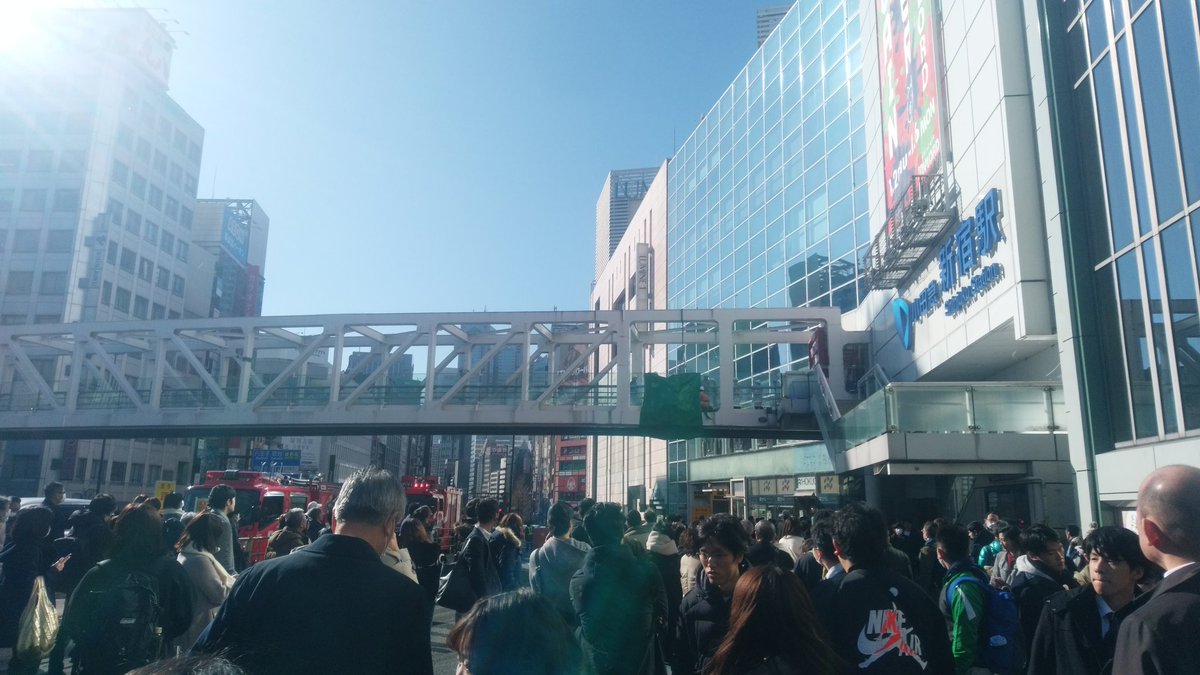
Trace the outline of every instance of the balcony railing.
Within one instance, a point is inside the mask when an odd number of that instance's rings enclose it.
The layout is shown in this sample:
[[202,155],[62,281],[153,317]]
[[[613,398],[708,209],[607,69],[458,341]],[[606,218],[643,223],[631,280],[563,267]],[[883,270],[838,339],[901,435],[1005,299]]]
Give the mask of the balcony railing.
[[841,452],[887,433],[1055,433],[1062,430],[1064,407],[1061,383],[891,383],[845,413],[830,425],[829,441],[834,451]]

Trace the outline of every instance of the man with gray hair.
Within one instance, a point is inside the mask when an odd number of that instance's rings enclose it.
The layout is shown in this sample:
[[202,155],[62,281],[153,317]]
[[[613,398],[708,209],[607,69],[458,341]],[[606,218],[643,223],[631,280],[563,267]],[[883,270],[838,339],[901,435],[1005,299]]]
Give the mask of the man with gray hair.
[[1123,675],[1200,673],[1200,646],[1195,639],[1196,629],[1200,624],[1200,542],[1200,468],[1182,465],[1169,465],[1152,472],[1141,484],[1138,495],[1136,515],[1141,549],[1148,559],[1165,570],[1164,576],[1144,602],[1120,622],[1112,671]]
[[[357,673],[403,673],[432,674],[427,596],[415,582],[383,565],[379,557],[395,536],[396,523],[405,511],[403,485],[386,470],[367,468],[354,473],[343,485],[334,507],[335,531],[290,554],[258,563],[240,575],[212,623],[194,646],[198,652],[221,652],[249,672],[326,673],[352,670]],[[287,628],[266,619],[272,616],[287,617]],[[296,636],[305,636],[303,648],[296,641]]]

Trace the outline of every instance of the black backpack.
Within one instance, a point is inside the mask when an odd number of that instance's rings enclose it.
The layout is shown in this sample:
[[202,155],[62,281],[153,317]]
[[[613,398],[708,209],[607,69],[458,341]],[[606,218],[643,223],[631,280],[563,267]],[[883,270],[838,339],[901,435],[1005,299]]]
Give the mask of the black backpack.
[[185,528],[180,517],[176,516],[171,516],[164,519],[163,524],[163,541],[165,549],[168,553],[173,553],[175,548]]
[[[76,655],[85,672],[108,673],[123,673],[140,667],[158,659],[162,648],[160,621],[161,610],[157,578],[151,572],[132,570],[118,574],[113,585],[89,592],[88,604],[95,608],[90,623],[78,640]],[[103,561],[97,567],[104,568],[110,561]]]

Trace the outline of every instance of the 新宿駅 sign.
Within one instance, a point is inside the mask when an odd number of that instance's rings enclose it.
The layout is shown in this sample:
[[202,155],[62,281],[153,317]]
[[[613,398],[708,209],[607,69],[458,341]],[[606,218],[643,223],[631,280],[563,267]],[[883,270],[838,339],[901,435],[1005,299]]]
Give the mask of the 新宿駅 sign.
[[974,215],[966,218],[949,235],[938,251],[939,275],[919,292],[916,298],[910,301],[898,296],[892,306],[897,332],[905,349],[912,350],[913,328],[941,306],[947,316],[956,316],[962,313],[1003,278],[1005,268],[995,261],[984,266],[984,258],[993,257],[1003,236],[999,225],[1003,216],[999,189],[991,188],[976,206]]

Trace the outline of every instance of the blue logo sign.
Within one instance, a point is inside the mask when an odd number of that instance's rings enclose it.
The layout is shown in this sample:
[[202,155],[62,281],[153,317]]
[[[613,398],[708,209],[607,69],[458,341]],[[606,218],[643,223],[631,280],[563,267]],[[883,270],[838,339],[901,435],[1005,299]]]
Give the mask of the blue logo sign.
[[[905,348],[911,350],[914,324],[921,322],[942,306],[947,316],[955,316],[965,312],[970,305],[1001,280],[1004,274],[1003,266],[998,263],[983,265],[983,258],[993,256],[1003,236],[999,226],[1002,215],[999,189],[992,188],[976,206],[974,214],[961,221],[938,251],[939,278],[930,282],[912,302],[898,298],[892,303],[898,333]],[[966,284],[958,288],[963,278],[969,279]]]
[[892,307],[897,333],[904,348],[911,351],[914,331],[910,303],[902,298],[897,298],[893,300]]
[[266,473],[299,473],[300,450],[274,450],[256,449],[251,451],[251,469],[262,471]]

